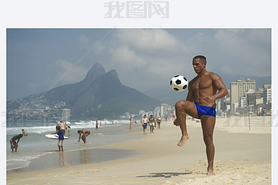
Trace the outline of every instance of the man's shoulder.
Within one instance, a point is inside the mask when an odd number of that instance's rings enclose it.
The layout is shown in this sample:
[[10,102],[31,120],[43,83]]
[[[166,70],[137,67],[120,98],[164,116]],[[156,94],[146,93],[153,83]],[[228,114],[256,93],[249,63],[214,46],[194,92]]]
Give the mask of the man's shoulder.
[[213,72],[209,72],[209,74],[208,74],[212,80],[217,80],[221,79],[220,75],[217,74]]
[[191,84],[195,82],[198,78],[198,76],[194,77],[190,82],[189,80],[189,84]]

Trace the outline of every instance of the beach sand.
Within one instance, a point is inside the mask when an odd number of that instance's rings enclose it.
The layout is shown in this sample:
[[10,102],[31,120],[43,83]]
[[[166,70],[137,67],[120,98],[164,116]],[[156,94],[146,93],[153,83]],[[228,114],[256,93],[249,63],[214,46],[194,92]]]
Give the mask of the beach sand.
[[[118,184],[129,185],[144,184],[162,185],[211,184],[215,185],[220,184],[271,184],[271,128],[268,121],[252,122],[250,129],[248,124],[246,125],[246,119],[224,118],[218,118],[214,134],[214,141],[216,150],[214,166],[216,175],[212,176],[206,176],[206,169],[207,165],[205,151],[200,123],[194,120],[188,120],[188,130],[190,138],[182,148],[176,145],[179,140],[181,135],[179,127],[175,127],[171,122],[162,122],[160,130],[155,129],[155,134],[145,134],[146,137],[126,141],[99,148],[107,151],[113,153],[113,149],[123,149],[133,153],[127,157],[79,165],[72,165],[50,169],[22,172],[8,173],[6,182],[10,185],[17,184],[23,185],[28,184],[97,184],[105,184],[109,185]],[[137,124],[129,134],[143,134],[141,126]],[[80,152],[77,152],[76,157],[80,158]]]

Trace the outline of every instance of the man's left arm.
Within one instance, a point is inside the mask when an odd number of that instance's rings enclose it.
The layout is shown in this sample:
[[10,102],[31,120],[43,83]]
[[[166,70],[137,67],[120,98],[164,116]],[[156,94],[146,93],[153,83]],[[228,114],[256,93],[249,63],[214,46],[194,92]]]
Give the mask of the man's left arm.
[[218,99],[223,97],[227,95],[228,93],[228,91],[220,76],[216,74],[212,73],[214,74],[211,74],[211,76],[212,82],[214,86],[218,91],[212,98],[214,99]]

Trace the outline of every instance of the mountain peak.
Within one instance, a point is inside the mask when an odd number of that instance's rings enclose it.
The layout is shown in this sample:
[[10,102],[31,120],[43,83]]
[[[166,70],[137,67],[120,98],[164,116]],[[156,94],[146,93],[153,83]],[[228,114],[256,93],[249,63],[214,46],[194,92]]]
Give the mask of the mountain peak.
[[118,74],[117,74],[116,70],[110,70],[107,74],[107,75],[112,77],[117,80],[119,80]]
[[101,76],[105,74],[105,70],[101,64],[99,63],[95,63],[91,68],[87,74],[85,79],[86,81],[88,80],[92,81]]

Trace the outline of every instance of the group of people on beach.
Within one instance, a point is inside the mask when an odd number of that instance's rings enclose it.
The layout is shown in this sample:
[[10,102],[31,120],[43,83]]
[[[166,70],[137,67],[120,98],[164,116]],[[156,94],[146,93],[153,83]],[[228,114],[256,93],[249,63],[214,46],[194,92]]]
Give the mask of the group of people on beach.
[[150,128],[150,133],[154,133],[154,128],[157,126],[158,129],[160,129],[161,120],[160,116],[159,118],[158,116],[156,120],[153,116],[154,115],[150,115],[150,116],[148,119],[146,115],[145,114],[141,120],[141,122],[143,129],[143,133],[146,134],[146,131],[148,124]]
[[[68,133],[68,137],[71,137],[71,127],[65,123],[62,122],[64,121],[59,121],[61,122],[57,122],[56,129],[56,133],[58,136],[58,146],[59,152],[62,151],[63,151],[63,144],[65,132],[67,129]],[[84,143],[88,142],[87,141],[86,138],[90,133],[90,131],[86,129],[82,129],[77,131],[77,132],[79,135],[79,137],[78,141],[79,143],[81,138]]]

